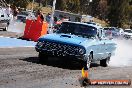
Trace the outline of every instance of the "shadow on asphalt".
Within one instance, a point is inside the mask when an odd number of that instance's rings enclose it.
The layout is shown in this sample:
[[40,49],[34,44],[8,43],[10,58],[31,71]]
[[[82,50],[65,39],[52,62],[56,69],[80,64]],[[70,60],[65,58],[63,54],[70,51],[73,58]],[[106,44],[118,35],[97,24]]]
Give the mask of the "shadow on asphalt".
[[22,36],[17,38],[18,39],[29,41],[33,41],[31,39],[25,38]]
[[[56,67],[64,69],[77,70],[81,70],[83,66],[80,61],[77,61],[68,59],[64,58],[66,59],[62,58],[49,58],[48,61],[44,62],[39,62],[38,58],[39,59],[38,57],[28,57],[30,58],[21,59],[21,60],[34,63],[39,64],[50,66]],[[91,68],[97,67],[100,65],[96,63],[92,63],[91,66]]]

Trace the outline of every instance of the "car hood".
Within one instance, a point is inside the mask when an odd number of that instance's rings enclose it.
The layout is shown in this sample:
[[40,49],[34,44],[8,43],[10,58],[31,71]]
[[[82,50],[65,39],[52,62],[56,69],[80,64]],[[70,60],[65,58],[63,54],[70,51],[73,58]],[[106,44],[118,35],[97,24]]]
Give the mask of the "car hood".
[[89,41],[91,41],[87,38],[79,37],[75,35],[67,34],[48,34],[44,36],[42,36],[39,40],[39,41],[48,40],[54,41],[61,42],[69,43],[79,45],[83,45],[84,42]]
[[132,37],[132,33],[124,32],[125,35],[131,35]]

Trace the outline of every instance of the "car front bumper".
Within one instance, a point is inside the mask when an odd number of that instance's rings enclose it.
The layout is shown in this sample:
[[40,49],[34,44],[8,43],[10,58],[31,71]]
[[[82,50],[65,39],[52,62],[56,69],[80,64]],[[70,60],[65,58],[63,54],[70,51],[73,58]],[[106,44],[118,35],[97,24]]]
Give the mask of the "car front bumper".
[[43,49],[36,46],[35,48],[37,52],[43,53],[47,55],[47,56],[56,57],[63,57],[72,58],[73,59],[86,61],[87,59],[87,55],[85,54],[80,55],[72,54],[68,54],[64,52],[66,51],[62,51],[50,50]]
[[3,28],[8,27],[9,23],[8,21],[0,21],[0,28]]
[[124,38],[128,39],[132,39],[132,36],[130,35],[124,35]]

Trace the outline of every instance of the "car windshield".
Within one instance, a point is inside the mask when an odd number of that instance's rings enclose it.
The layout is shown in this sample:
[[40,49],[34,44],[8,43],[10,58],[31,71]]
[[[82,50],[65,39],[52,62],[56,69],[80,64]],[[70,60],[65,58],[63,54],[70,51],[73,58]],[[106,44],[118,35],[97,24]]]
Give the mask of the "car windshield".
[[114,31],[118,31],[118,29],[114,28],[109,28],[109,30]]
[[26,23],[26,17],[24,16],[17,16],[17,20],[15,21],[20,22]]
[[104,28],[104,30],[109,30],[109,28]]
[[61,27],[60,28],[57,32],[58,33],[72,34],[75,35],[85,37],[95,37],[97,33],[97,28],[90,26],[81,24],[69,23],[64,23],[66,22],[62,23]]
[[117,28],[104,28],[104,30],[112,31],[117,32],[119,32],[119,29]]
[[29,12],[23,11],[17,14],[19,15],[23,15],[28,16],[29,14]]
[[132,30],[125,30],[124,32],[132,33]]

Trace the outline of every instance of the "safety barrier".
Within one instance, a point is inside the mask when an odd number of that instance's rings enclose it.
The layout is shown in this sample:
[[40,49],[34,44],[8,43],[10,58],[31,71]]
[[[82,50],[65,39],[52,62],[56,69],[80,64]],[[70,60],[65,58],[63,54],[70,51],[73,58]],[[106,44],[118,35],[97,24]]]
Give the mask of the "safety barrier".
[[47,34],[48,23],[40,21],[41,20],[33,20],[27,19],[26,22],[26,24],[23,38],[28,39],[34,41],[38,41],[39,37],[40,37]]

